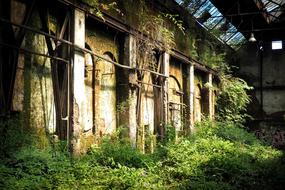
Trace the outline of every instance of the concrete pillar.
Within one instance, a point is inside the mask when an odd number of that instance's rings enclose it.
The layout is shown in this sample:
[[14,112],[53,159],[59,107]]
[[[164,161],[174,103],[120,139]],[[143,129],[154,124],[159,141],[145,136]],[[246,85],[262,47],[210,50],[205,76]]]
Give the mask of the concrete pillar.
[[[164,79],[163,90],[163,119],[165,127],[166,125],[166,124],[170,123],[170,120],[168,110],[169,110],[168,106],[168,95],[169,95],[168,91],[169,79],[167,78]],[[163,74],[169,77],[169,70],[170,60],[170,56],[169,54],[165,52],[163,55],[163,61],[162,68]],[[162,134],[162,137],[165,132],[165,130]]]
[[207,83],[209,84],[208,95],[207,94],[208,98],[209,114],[209,118],[211,121],[214,117],[214,109],[213,94],[213,88],[212,90],[213,84],[213,77],[212,73],[209,73],[207,77]]
[[[136,114],[137,104],[137,78],[136,71],[134,70],[129,70],[129,88],[128,97],[129,101],[128,108],[128,116],[129,136],[130,140],[133,147],[137,146],[136,145],[137,137],[137,118]],[[125,55],[126,61],[128,65],[135,68],[136,66],[136,41],[133,35],[130,35],[126,37],[125,42]]]
[[194,80],[194,64],[191,64],[188,68],[188,75],[189,91],[189,118],[190,130],[193,131],[194,129],[194,85],[195,87]]
[[[73,67],[72,69],[73,77],[71,80],[73,87],[73,97],[72,106],[73,110],[72,112],[71,137],[70,141],[71,145],[71,151],[74,156],[80,155],[80,138],[83,127],[84,129],[83,123],[84,125],[84,102],[85,96],[84,91],[85,93],[84,76],[84,52],[74,48],[73,57]],[[74,10],[73,25],[73,38],[74,44],[80,47],[84,48],[85,44],[85,13],[80,10],[76,9]]]

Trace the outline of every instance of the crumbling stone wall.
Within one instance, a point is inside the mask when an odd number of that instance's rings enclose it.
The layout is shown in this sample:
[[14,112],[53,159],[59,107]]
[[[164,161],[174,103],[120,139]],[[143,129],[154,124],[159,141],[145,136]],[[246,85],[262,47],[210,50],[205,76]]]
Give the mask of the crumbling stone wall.
[[[46,146],[48,142],[46,135],[47,132],[53,133],[55,130],[55,110],[52,81],[51,76],[51,64],[50,59],[37,55],[23,54],[19,54],[18,63],[16,73],[16,79],[15,81],[12,108],[15,111],[23,113],[24,121],[23,125],[25,129],[30,131],[38,136],[39,141],[38,146]],[[38,53],[47,53],[47,48],[45,39],[42,35],[34,34],[29,31],[26,35],[22,46],[25,48]],[[33,14],[33,18],[31,21],[31,26],[40,30],[41,27],[37,10]],[[18,17],[13,18],[18,20]]]
[[184,126],[183,119],[183,114],[184,110],[183,101],[183,97],[185,94],[186,90],[183,84],[182,63],[176,60],[171,59],[169,74],[170,75],[169,82],[169,115],[171,122],[171,124],[175,127],[177,134],[181,132],[183,129],[183,124]]
[[[85,71],[88,78],[85,81],[85,89],[89,91],[85,98],[85,103],[86,107],[90,107],[87,110],[92,113],[86,113],[87,118],[86,116],[85,120],[91,120],[94,122],[85,122],[85,131],[95,128],[94,129],[96,136],[101,137],[106,134],[111,134],[116,131],[117,121],[117,116],[116,112],[117,104],[117,98],[116,84],[117,86],[116,75],[118,74],[114,65],[104,60],[101,60],[94,56],[92,58],[92,65],[86,65]],[[112,61],[118,62],[119,58],[119,47],[122,46],[116,38],[116,33],[113,31],[99,25],[95,26],[91,25],[87,25],[86,36],[86,44],[89,46],[91,51]],[[85,63],[88,64],[88,63],[85,59]],[[96,112],[93,115],[92,112]],[[90,63],[90,57],[89,60]]]
[[[72,87],[70,100],[67,100],[67,95],[62,96],[64,104],[70,101],[71,107],[66,112],[71,114],[68,119],[71,126],[66,126],[66,135],[75,154],[85,151],[91,144],[99,141],[102,136],[112,134],[122,125],[128,125],[128,132],[133,146],[137,146],[144,152],[153,152],[157,135],[164,135],[163,127],[168,123],[174,123],[177,132],[182,131],[184,126],[189,125],[193,127],[194,121],[200,121],[202,112],[208,114],[210,100],[215,100],[209,92],[208,98],[203,98],[204,85],[209,80],[207,68],[203,75],[194,67],[194,63],[190,63],[189,59],[183,54],[184,59],[177,59],[168,52],[159,52],[161,64],[160,73],[166,76],[157,79],[154,74],[143,70],[144,77],[140,78],[136,69],[124,69],[114,65],[111,61],[127,66],[136,67],[136,43],[131,33],[124,33],[107,25],[101,21],[86,17],[85,13],[81,10],[74,8],[71,12],[73,16],[71,20],[73,39],[70,40],[75,43],[76,48],[71,45],[73,51],[64,57],[71,57],[72,63],[70,83]],[[26,54],[20,54],[18,64],[13,100],[13,109],[24,113],[25,125],[36,130],[43,145],[47,143],[46,134],[55,132],[56,126],[56,117],[55,92],[53,86],[51,60],[43,56]],[[23,47],[42,54],[52,54],[48,50],[47,41],[43,35],[27,32]],[[59,34],[62,18],[58,18],[59,14],[53,14],[56,10],[49,15],[48,30],[53,34]],[[30,25],[40,31],[43,27],[36,9]],[[88,53],[81,48],[85,48],[104,58],[104,60]],[[53,41],[51,46],[57,46]],[[187,122],[182,121],[185,116]],[[65,73],[60,73],[61,78]],[[66,93],[63,89],[60,93]],[[66,115],[61,115],[61,119]]]

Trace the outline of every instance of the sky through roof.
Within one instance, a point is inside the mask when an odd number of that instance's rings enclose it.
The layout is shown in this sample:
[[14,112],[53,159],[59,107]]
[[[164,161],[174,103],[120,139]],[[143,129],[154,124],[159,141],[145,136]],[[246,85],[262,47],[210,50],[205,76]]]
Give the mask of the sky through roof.
[[264,10],[266,14],[263,15],[268,23],[274,22],[278,22],[279,20],[279,16],[282,14],[283,10],[282,6],[285,4],[285,0],[254,0],[254,1],[259,9],[262,10]]
[[[212,4],[210,0],[192,0],[187,3],[186,7],[192,16],[196,19],[199,24],[211,33],[222,42],[228,45],[234,49],[236,50],[238,49],[247,41],[243,34],[239,32],[235,26],[231,24],[229,20],[225,18],[219,10]],[[184,6],[185,8],[185,5],[182,0],[176,0],[177,3]]]

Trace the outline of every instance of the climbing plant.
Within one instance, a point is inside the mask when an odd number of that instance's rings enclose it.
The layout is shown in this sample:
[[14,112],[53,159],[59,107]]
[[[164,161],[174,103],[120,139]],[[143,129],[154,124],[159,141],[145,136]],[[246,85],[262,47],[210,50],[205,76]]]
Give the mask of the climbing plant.
[[250,116],[245,113],[247,106],[250,102],[250,97],[247,93],[247,91],[252,89],[243,79],[231,76],[232,75],[221,75],[220,78],[221,82],[220,87],[221,85],[220,93],[218,96],[217,103],[218,119],[222,121],[230,121],[238,123],[242,123]]
[[155,56],[158,51],[164,51],[168,52],[175,47],[174,31],[173,27],[177,27],[183,34],[185,29],[184,28],[181,20],[178,19],[178,15],[174,15],[167,13],[160,12],[156,13],[149,9],[144,0],[140,0],[138,4],[140,8],[137,13],[138,19],[139,17],[138,24],[138,29],[140,32],[136,35],[137,51],[137,63],[140,67],[144,68],[148,68],[155,71],[158,71],[157,64],[157,60]]
[[102,11],[106,11],[112,9],[116,10],[116,11],[120,12],[120,11],[117,7],[117,3],[114,1],[113,1],[106,3],[102,3],[101,1],[97,0],[80,0],[84,3],[89,5],[90,6],[90,10],[89,11],[97,16],[103,20],[104,20],[103,13]]

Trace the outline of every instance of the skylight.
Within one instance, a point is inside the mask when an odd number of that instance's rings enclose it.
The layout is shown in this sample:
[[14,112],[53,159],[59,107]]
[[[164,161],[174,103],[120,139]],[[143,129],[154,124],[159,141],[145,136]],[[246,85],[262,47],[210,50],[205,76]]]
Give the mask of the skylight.
[[189,3],[185,4],[180,0],[176,0],[176,2],[183,6],[187,8],[190,13],[191,14],[192,14],[199,24],[211,33],[222,42],[228,45],[237,50],[240,46],[246,42],[246,40],[244,36],[238,31],[236,27],[229,22],[221,13],[210,1],[211,0],[191,0]]

